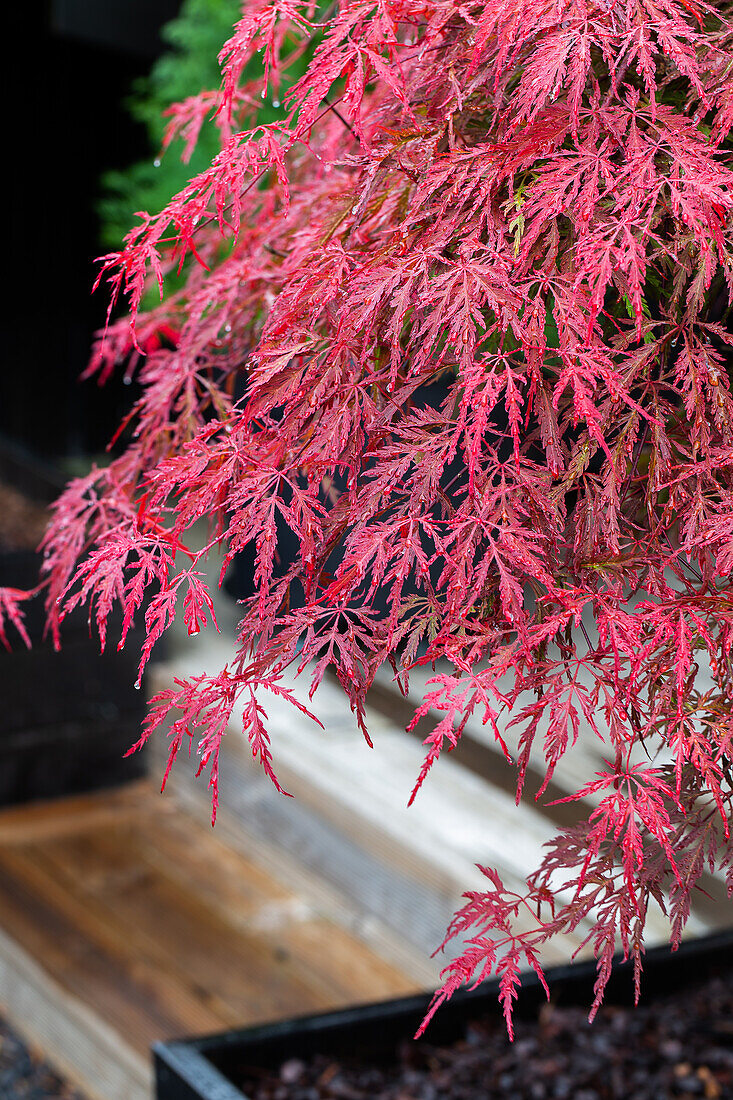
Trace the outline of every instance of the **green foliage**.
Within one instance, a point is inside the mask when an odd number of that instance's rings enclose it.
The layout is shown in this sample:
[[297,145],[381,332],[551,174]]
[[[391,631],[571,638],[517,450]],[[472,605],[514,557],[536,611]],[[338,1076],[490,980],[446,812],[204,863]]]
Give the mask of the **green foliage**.
[[[132,117],[147,129],[151,156],[122,170],[108,171],[102,178],[103,196],[98,205],[101,227],[101,241],[106,248],[117,248],[136,220],[136,211],[161,209],[188,181],[190,177],[206,168],[218,150],[218,135],[214,127],[204,127],[197,145],[188,164],[182,162],[183,141],[177,138],[160,157],[166,122],[163,114],[169,106],[199,92],[203,88],[217,88],[220,82],[220,72],[216,58],[224,42],[230,37],[241,8],[239,0],[184,0],[179,16],[164,27],[162,35],[169,47],[153,65],[148,75],[136,81],[127,105]],[[270,122],[278,115],[272,105],[263,103],[260,120]]]

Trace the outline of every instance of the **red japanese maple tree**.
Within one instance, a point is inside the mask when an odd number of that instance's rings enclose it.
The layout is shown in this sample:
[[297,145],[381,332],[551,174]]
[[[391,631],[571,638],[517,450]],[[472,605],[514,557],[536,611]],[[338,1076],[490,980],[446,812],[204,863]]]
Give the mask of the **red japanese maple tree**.
[[[213,617],[200,562],[211,548],[225,548],[225,564],[255,541],[255,593],[244,602],[236,655],[220,675],[194,677],[155,697],[141,741],[168,727],[171,759],[193,738],[216,797],[219,745],[232,717],[240,715],[254,754],[277,785],[261,700],[263,690],[291,695],[282,675],[294,666],[317,686],[328,667],[336,672],[366,739],[365,696],[379,667],[389,661],[404,681],[415,664],[442,662],[414,720],[439,711],[418,786],[443,750],[456,744],[469,715],[480,715],[517,771],[517,799],[530,766],[550,777],[583,732],[605,742],[608,767],[576,792],[580,822],[557,836],[520,897],[488,869],[485,891],[469,895],[447,934],[463,940],[435,1003],[465,983],[498,973],[508,1022],[522,966],[542,972],[537,953],[550,938],[586,928],[598,959],[597,1006],[617,943],[640,966],[648,906],[662,905],[677,945],[702,872],[725,867],[733,890],[730,759],[733,622],[733,411],[729,317],[733,294],[733,7],[701,0],[371,0],[339,0],[320,13],[299,0],[244,0],[241,19],[221,53],[223,85],[172,108],[169,135],[184,134],[190,149],[202,124],[219,126],[222,152],[160,212],[146,215],[102,266],[114,299],[127,294],[131,312],[101,336],[88,373],[104,380],[118,366],[137,378],[142,392],[123,428],[124,451],[107,466],[69,484],[44,543],[50,624],[88,600],[102,639],[114,603],[124,610],[123,637],[137,614],[148,630],[139,671],[180,608],[191,634]],[[175,268],[187,270],[186,283],[149,312],[140,309],[145,288]],[[277,90],[284,59],[318,38],[306,75],[284,93]],[[282,120],[250,129],[259,96],[282,94]],[[301,543],[298,561],[278,567],[277,530],[284,522]],[[206,548],[191,548],[189,530],[204,516],[212,523]],[[243,79],[248,61],[264,50],[264,85]],[[18,593],[0,602],[19,618]]]

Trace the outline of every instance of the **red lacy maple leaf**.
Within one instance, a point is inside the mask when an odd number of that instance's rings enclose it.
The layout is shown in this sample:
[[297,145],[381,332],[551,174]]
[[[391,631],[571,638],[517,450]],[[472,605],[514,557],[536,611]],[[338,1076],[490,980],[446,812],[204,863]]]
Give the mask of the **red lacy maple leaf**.
[[[202,628],[212,609],[187,535],[204,516],[211,522],[208,550],[254,550],[253,594],[243,602],[237,652],[226,675],[191,680],[156,698],[145,736],[171,719],[171,759],[196,729],[215,798],[220,740],[238,707],[255,755],[274,778],[258,689],[276,690],[286,667],[310,674],[313,688],[332,667],[367,738],[365,695],[385,660],[403,680],[415,662],[446,662],[417,715],[438,714],[420,781],[478,713],[517,767],[517,797],[531,768],[548,784],[587,735],[603,740],[612,768],[574,795],[583,823],[557,837],[523,895],[508,894],[490,870],[491,889],[471,897],[450,932],[468,940],[449,969],[441,998],[473,975],[499,971],[508,1023],[521,963],[540,969],[537,952],[551,937],[572,931],[587,937],[599,957],[598,1004],[616,943],[640,965],[648,903],[669,908],[671,942],[678,943],[702,869],[731,868],[731,785],[733,410],[730,321],[733,286],[733,16],[724,0],[504,0],[479,6],[342,1],[315,21],[313,7],[290,0],[244,0],[240,22],[221,54],[223,86],[171,109],[171,125],[191,143],[215,102],[222,150],[161,212],[145,215],[103,267],[115,298],[127,293],[132,315],[110,324],[89,366],[102,380],[119,366],[136,377],[142,394],[125,422],[133,441],[108,467],[72,484],[62,497],[44,549],[50,618],[83,599],[92,600],[102,636],[113,601],[123,604],[125,629],[147,599],[142,667],[173,618],[180,590],[190,631]],[[264,48],[263,92],[315,37],[311,63],[285,97],[282,120],[258,128],[245,67]],[[148,315],[139,313],[144,289],[179,266],[185,284]],[[280,554],[284,527],[301,546],[300,559]],[[191,566],[177,572],[172,558],[183,549]]]

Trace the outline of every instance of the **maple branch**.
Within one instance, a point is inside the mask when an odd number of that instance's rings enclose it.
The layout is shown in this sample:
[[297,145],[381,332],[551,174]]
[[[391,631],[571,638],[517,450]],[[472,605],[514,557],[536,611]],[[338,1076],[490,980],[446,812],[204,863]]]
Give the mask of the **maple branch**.
[[328,109],[335,115],[346,129],[353,135],[353,128],[333,104],[329,100],[325,95],[322,100],[327,104]]

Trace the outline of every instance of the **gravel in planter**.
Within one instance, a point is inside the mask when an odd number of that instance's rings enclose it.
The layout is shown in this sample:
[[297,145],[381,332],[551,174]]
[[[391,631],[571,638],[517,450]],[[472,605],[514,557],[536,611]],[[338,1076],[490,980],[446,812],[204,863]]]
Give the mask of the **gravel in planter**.
[[516,1040],[510,1044],[500,1020],[478,1019],[468,1026],[465,1039],[446,1046],[432,1045],[428,1040],[402,1042],[392,1062],[364,1064],[356,1060],[315,1054],[309,1059],[290,1058],[273,1071],[241,1066],[237,1083],[250,1100],[488,1100],[492,1097],[533,1100],[659,1100],[696,1096],[711,1100],[733,1099],[733,969],[727,968],[697,986],[657,998],[652,1005],[633,1008],[610,1006],[600,1010],[592,1026],[583,1007],[545,1005],[535,1023],[516,1019]]
[[13,1032],[5,1021],[0,1018],[0,1097],[4,1100],[84,1100],[83,1096],[60,1077],[43,1059],[36,1056],[20,1038]]

